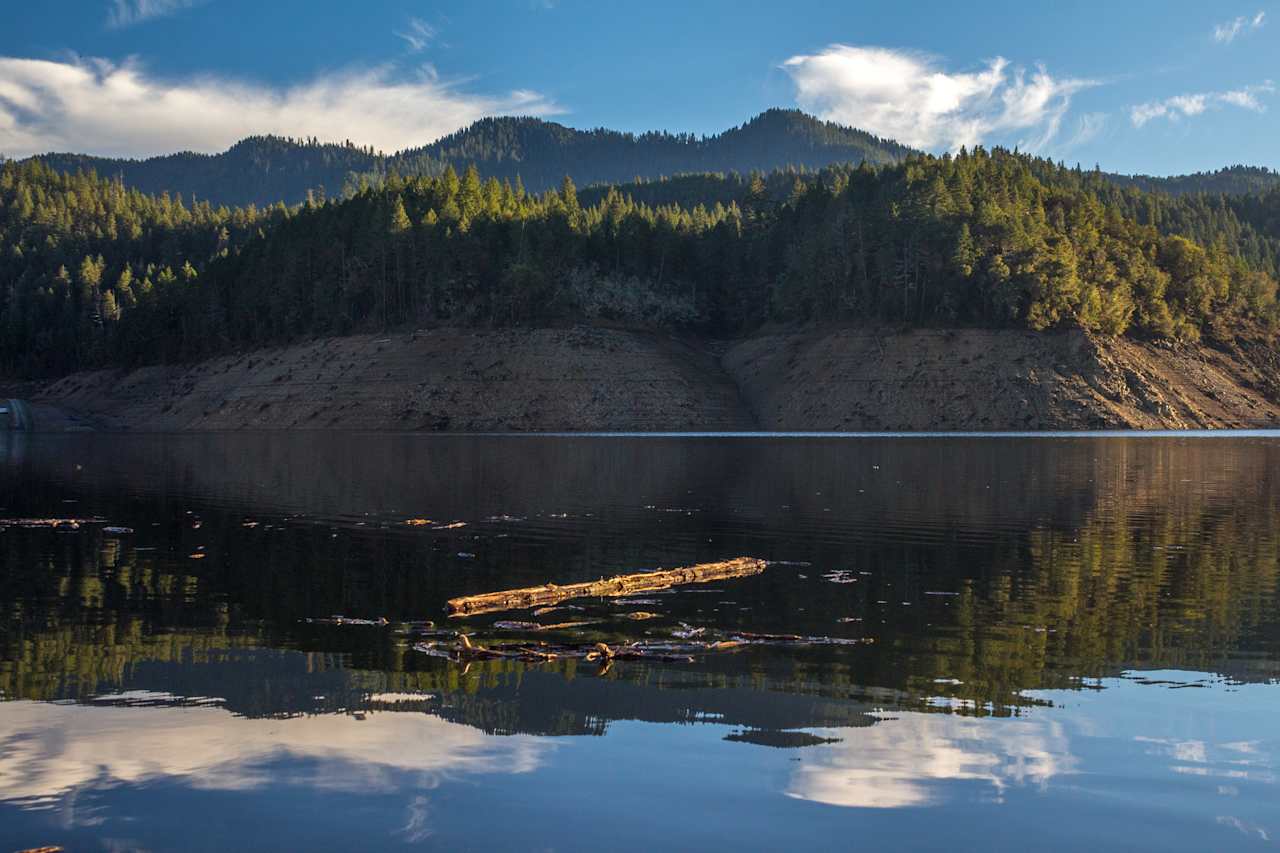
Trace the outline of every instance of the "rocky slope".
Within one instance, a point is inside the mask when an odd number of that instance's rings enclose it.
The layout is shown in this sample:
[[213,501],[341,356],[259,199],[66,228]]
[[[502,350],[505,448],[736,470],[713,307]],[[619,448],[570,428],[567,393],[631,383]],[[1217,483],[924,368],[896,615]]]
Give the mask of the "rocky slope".
[[194,365],[86,372],[47,385],[31,396],[37,429],[207,430],[317,428],[479,431],[864,430],[1035,430],[1111,428],[1170,429],[1280,426],[1280,355],[1271,345],[1245,339],[1225,346],[1174,346],[1096,338],[1081,332],[1038,334],[1009,330],[921,330],[905,332],[856,328],[766,334],[731,343],[701,343],[630,331],[579,327],[566,329],[442,330],[387,336],[353,336],[223,357]]
[[1280,425],[1280,372],[1275,349],[1242,341],[1220,350],[1206,345],[1176,346],[1097,338],[1078,331],[1047,334],[1005,330],[919,330],[894,334],[876,330],[847,329],[818,333],[763,336],[739,343],[724,357],[724,364],[752,407],[760,428],[768,430],[1033,430],[1118,428],[1142,429],[1240,428]]

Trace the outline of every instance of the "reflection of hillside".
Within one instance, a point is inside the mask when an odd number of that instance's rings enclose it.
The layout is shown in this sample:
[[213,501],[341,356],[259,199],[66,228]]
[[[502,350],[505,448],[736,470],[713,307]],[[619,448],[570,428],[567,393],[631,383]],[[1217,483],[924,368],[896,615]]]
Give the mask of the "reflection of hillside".
[[[824,546],[874,540],[921,545],[958,535],[960,544],[1004,539],[1033,527],[1075,529],[1102,503],[1134,514],[1194,511],[1209,500],[1275,499],[1270,473],[1280,462],[1280,445],[1268,441],[1161,439],[628,439],[302,433],[157,436],[41,436],[30,442],[20,460],[9,458],[0,498],[52,483],[79,497],[163,499],[232,506],[244,514],[303,514],[340,523],[421,515],[473,521],[500,514],[526,519],[525,528],[551,539],[567,532],[592,548],[561,568],[572,576],[631,564],[645,553],[676,556],[702,553],[684,528],[643,509],[698,508],[698,524],[749,539],[763,538],[819,554]],[[549,521],[556,513],[569,513],[569,520]]]
[[[697,669],[621,666],[603,678],[568,666],[532,669],[520,664],[493,663],[468,670],[433,664],[427,670],[389,671],[346,669],[334,655],[246,648],[199,651],[211,641],[209,636],[171,635],[166,639],[178,653],[168,658],[148,657],[149,646],[132,647],[133,657],[110,677],[11,680],[5,691],[7,698],[47,699],[76,698],[96,704],[178,704],[215,701],[220,708],[250,718],[379,711],[423,712],[494,734],[602,735],[612,720],[689,723],[711,720],[753,729],[775,730],[822,726],[857,726],[870,724],[866,703],[826,697],[818,686]],[[425,663],[409,654],[403,664]],[[124,656],[121,648],[108,658]]]
[[351,519],[423,512],[473,520],[499,514],[533,518],[541,514],[580,510],[611,512],[609,524],[652,526],[652,514],[626,512],[651,504],[661,508],[689,506],[690,499],[713,519],[741,515],[745,524],[771,527],[801,520],[806,530],[819,521],[833,537],[891,519],[894,530],[906,523],[944,529],[959,525],[1018,529],[1038,522],[1072,526],[1090,509],[1097,490],[1083,470],[1102,450],[1121,467],[1130,455],[1138,466],[1165,451],[1153,440],[1131,442],[892,439],[627,439],[301,433],[156,436],[43,436],[28,447],[22,473],[85,493],[161,495],[235,504],[248,513],[307,513],[315,517]]
[[[473,693],[445,694],[438,713],[447,719],[468,723],[494,734],[603,734],[611,720],[627,720],[663,723],[713,722],[769,731],[826,726],[861,727],[875,722],[864,704],[779,690],[786,685],[767,682],[714,678],[702,673],[684,674],[685,686],[680,686],[677,673],[649,672],[632,672],[609,678],[584,677],[567,680],[557,673],[528,673],[516,683],[509,683]],[[668,677],[659,680],[639,678],[642,674]]]
[[884,684],[901,658],[909,661],[908,685],[926,691],[938,676],[963,682],[947,692],[981,702],[1007,703],[1020,690],[1041,686],[1070,686],[1082,678],[1110,676],[1125,668],[1169,668],[1220,672],[1245,680],[1275,678],[1279,673],[1276,603],[1280,573],[1280,518],[1265,505],[1244,503],[1131,514],[1119,507],[1090,517],[1075,531],[1037,528],[1027,533],[1021,553],[995,556],[989,577],[971,582],[951,602],[946,621],[924,632],[911,625],[889,625],[898,654],[859,660],[867,666],[849,672],[851,679]]
[[[1262,441],[1115,440],[750,442],[318,435],[310,436],[202,436],[31,440],[20,459],[9,455],[0,489],[5,510],[56,511],[68,497],[140,528],[137,536],[116,540],[95,530],[0,532],[0,600],[12,616],[0,629],[0,687],[6,697],[80,698],[128,687],[224,697],[237,713],[260,716],[367,708],[367,694],[400,690],[438,692],[451,697],[433,712],[494,732],[597,732],[609,719],[681,720],[707,712],[756,729],[851,725],[859,710],[821,705],[877,686],[924,697],[942,693],[1005,713],[1026,689],[1070,685],[1127,667],[1214,670],[1246,679],[1277,677],[1280,601],[1280,446]],[[676,619],[759,630],[867,634],[878,643],[855,649],[775,650],[701,662],[693,668],[621,667],[607,679],[575,678],[571,668],[475,667],[468,675],[420,658],[391,630],[309,626],[298,620],[331,613],[411,619],[435,617],[447,596],[527,580],[566,579],[728,553],[813,561],[813,569],[780,568],[736,585],[723,596],[675,595],[662,603],[668,628]],[[460,533],[418,535],[393,521],[417,514],[469,520]],[[865,571],[853,585],[837,586],[820,580],[831,567]],[[273,512],[306,512],[306,519],[267,530]],[[528,520],[486,525],[480,519],[501,513]],[[391,527],[356,527],[368,511]],[[188,560],[196,545],[208,546],[208,560]],[[204,519],[197,531],[185,520],[191,508]],[[262,527],[242,528],[245,516],[262,517]],[[462,549],[479,552],[474,562],[456,559]]]

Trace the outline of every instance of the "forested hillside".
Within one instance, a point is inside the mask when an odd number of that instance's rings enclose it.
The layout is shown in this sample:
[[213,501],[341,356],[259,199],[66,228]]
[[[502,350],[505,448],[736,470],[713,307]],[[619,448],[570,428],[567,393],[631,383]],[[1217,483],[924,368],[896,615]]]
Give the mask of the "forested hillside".
[[790,166],[812,170],[836,163],[892,163],[910,154],[910,149],[864,132],[821,121],[794,110],[770,110],[742,126],[711,137],[655,132],[637,135],[602,129],[583,131],[534,118],[506,117],[485,119],[429,145],[388,156],[347,143],[339,145],[267,136],[248,138],[220,155],[185,153],[139,160],[123,160],[71,154],[48,154],[39,159],[63,172],[91,171],[154,195],[165,192],[227,205],[301,203],[309,195],[335,197],[366,184],[377,184],[392,172],[403,177],[440,175],[449,166],[459,173],[474,163],[485,175],[517,182],[535,193],[556,187],[566,174],[579,184],[612,183],[693,172],[769,171]]
[[838,163],[881,165],[896,162],[913,153],[909,148],[864,132],[822,121],[795,110],[771,109],[741,126],[710,137],[654,132],[637,135],[604,129],[582,131],[543,121],[504,117],[486,119],[423,148],[398,154],[386,162],[386,170],[405,176],[440,174],[447,165],[459,172],[475,164],[485,176],[515,182],[518,177],[527,189],[537,192],[556,187],[567,174],[579,185],[614,184],[642,177],[654,178],[681,174],[768,171],[789,167],[814,171]]
[[476,171],[390,180],[347,199],[284,209],[226,209],[143,195],[102,178],[66,177],[38,164],[5,164],[0,171],[1,366],[8,371],[62,371],[94,364],[196,357],[236,347],[416,324],[502,325],[594,320],[732,336],[771,321],[853,320],[915,325],[1011,326],[1039,330],[1062,327],[1187,340],[1243,320],[1275,324],[1278,192],[1239,202],[1208,196],[1177,197],[1119,188],[1102,176],[1001,150],[977,150],[954,157],[913,156],[903,163],[705,181],[708,186],[742,186],[729,203],[652,203],[616,190],[585,206],[568,178],[558,190],[535,194]]
[[[661,132],[631,134],[605,129],[581,130],[531,117],[486,118],[429,145],[388,155],[348,142],[337,144],[272,136],[249,137],[221,154],[180,153],[141,160],[102,158],[82,154],[50,153],[38,159],[63,173],[92,172],[148,194],[177,196],[231,206],[286,204],[351,195],[394,174],[402,178],[439,175],[451,167],[460,174],[474,164],[483,175],[520,184],[533,193],[555,188],[566,174],[583,190],[584,202],[596,203],[612,185],[632,184],[625,189],[636,201],[651,204],[724,204],[741,199],[750,172],[814,172],[838,164],[886,165],[898,162],[916,152],[895,142],[791,110],[771,109],[743,125],[709,137]],[[1115,186],[1171,195],[1243,196],[1280,188],[1280,172],[1260,167],[1234,166],[1211,172],[1165,177],[1104,174]]]
[[1107,177],[1121,187],[1134,187],[1144,190],[1179,195],[1198,193],[1213,194],[1242,195],[1280,188],[1280,173],[1268,168],[1237,165],[1210,172],[1198,172],[1193,174],[1163,177],[1140,175],[1129,176],[1112,174]]
[[206,200],[215,205],[268,206],[280,201],[291,204],[304,201],[309,193],[338,195],[351,174],[372,171],[381,160],[371,149],[345,144],[323,144],[313,140],[294,140],[269,135],[244,139],[223,153],[214,155],[187,152],[139,160],[104,158],[75,154],[48,154],[38,158],[48,166],[64,173],[91,172],[149,194],[182,194],[186,199]]
[[[1247,264],[1280,276],[1280,185],[1269,191],[1238,195],[1206,193],[1169,194],[1163,191],[1142,191],[1133,185],[1117,185],[1114,175],[1063,168],[1046,160],[1026,159],[1038,179],[1046,184],[1082,189],[1109,208],[1141,224],[1155,226],[1162,234],[1185,236],[1206,245],[1222,241]],[[677,205],[681,206],[745,204],[754,176],[734,174],[695,174],[609,186],[590,187],[578,193],[584,205],[595,205],[613,191],[647,206]],[[778,204],[790,198],[798,179],[805,182],[807,177],[787,170],[761,175],[765,197]]]
[[[170,325],[167,319],[197,286],[198,272],[215,259],[233,254],[249,237],[258,237],[288,214],[282,204],[268,209],[212,207],[207,201],[187,206],[181,198],[148,195],[109,180],[83,175],[66,175],[37,162],[0,164],[0,371],[30,373],[104,362],[126,351],[136,358],[156,360],[176,355],[192,344],[183,340],[202,331],[181,321]],[[115,332],[123,323],[130,337],[126,347]]]

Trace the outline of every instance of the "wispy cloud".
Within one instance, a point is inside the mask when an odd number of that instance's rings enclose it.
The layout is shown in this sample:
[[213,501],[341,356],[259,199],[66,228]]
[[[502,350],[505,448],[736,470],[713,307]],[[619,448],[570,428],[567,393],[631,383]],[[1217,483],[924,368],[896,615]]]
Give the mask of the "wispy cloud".
[[428,46],[437,34],[435,28],[419,18],[414,17],[409,19],[407,27],[403,30],[393,31],[395,35],[407,43],[411,52],[420,52]]
[[1230,44],[1240,35],[1260,29],[1266,22],[1266,11],[1259,11],[1253,17],[1239,16],[1232,20],[1215,25],[1213,32],[1213,37],[1216,42],[1223,44]]
[[107,13],[107,25],[112,28],[124,28],[156,18],[168,16],[209,2],[209,0],[111,0]]
[[562,112],[553,99],[537,92],[522,89],[503,93],[475,93],[440,78],[427,66],[405,76],[389,66],[333,72],[291,87],[275,87],[212,76],[167,80],[153,76],[136,61],[117,64],[97,58],[64,62],[0,57],[0,154],[23,156],[50,151],[74,151],[116,156],[144,156],[181,150],[219,151],[247,135],[271,133],[334,140],[348,139],[388,151],[423,145],[483,117],[497,114],[550,115]]
[[909,51],[835,44],[815,54],[790,57],[781,66],[795,82],[799,106],[830,120],[853,126],[923,149],[952,149],[979,144],[996,134],[1028,134],[1017,144],[1032,151],[1045,147],[1057,134],[1075,93],[1094,84],[1091,80],[1054,78],[1042,65],[1029,72],[997,56],[978,71],[954,72],[942,68],[934,58]]
[[1080,116],[1075,132],[1063,145],[1064,150],[1069,150],[1093,141],[1103,132],[1110,117],[1106,113],[1092,112]]
[[1143,103],[1129,107],[1130,118],[1134,126],[1140,128],[1155,119],[1164,118],[1173,121],[1200,115],[1213,108],[1228,105],[1260,113],[1266,111],[1266,105],[1263,101],[1264,96],[1275,93],[1276,87],[1272,81],[1268,80],[1260,84],[1246,86],[1239,89],[1219,92],[1183,94],[1157,101]]

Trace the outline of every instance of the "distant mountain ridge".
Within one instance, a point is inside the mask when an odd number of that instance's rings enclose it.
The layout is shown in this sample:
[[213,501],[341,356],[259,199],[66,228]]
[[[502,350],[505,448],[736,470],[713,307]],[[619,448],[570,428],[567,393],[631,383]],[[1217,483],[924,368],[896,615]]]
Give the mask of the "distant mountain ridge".
[[36,157],[55,170],[68,173],[93,172],[151,195],[180,194],[187,200],[200,199],[217,205],[240,206],[255,204],[262,207],[281,201],[291,204],[305,200],[309,190],[338,194],[349,174],[371,170],[380,158],[372,149],[358,147],[350,143],[332,144],[273,136],[257,136],[244,139],[221,154],[183,152],[137,160],[54,152]]
[[856,129],[820,120],[796,110],[773,109],[740,126],[709,137],[661,132],[634,134],[604,129],[580,130],[534,117],[486,118],[428,145],[387,156],[352,144],[330,144],[272,136],[249,137],[221,154],[180,153],[139,160],[61,153],[45,154],[38,158],[59,172],[91,171],[151,194],[170,193],[227,205],[298,203],[311,191],[333,197],[361,178],[376,180],[387,174],[438,174],[450,165],[460,172],[474,163],[485,177],[522,181],[527,190],[538,192],[558,186],[566,174],[578,184],[615,183],[694,172],[766,171],[792,166],[812,169],[843,162],[895,163],[913,152],[910,148]]
[[1199,193],[1231,195],[1243,195],[1263,192],[1280,187],[1280,172],[1264,167],[1236,165],[1212,171],[1165,177],[1143,175],[1129,175],[1107,174],[1108,179],[1123,187],[1132,186],[1145,191],[1167,193],[1171,195],[1183,195]]
[[661,132],[633,134],[601,128],[583,131],[548,122],[504,117],[485,119],[423,148],[399,153],[388,160],[387,168],[408,174],[438,171],[447,164],[459,168],[474,163],[484,177],[513,180],[519,176],[528,190],[539,191],[558,186],[566,174],[580,186],[617,183],[682,174],[769,171],[791,166],[814,170],[836,163],[870,163],[876,166],[897,162],[917,151],[863,131],[820,120],[796,110],[771,109],[740,126],[709,137]]
[[[682,202],[690,191],[708,191],[707,203],[739,196],[741,181],[688,181],[677,187],[661,181],[665,178],[773,171],[790,167],[813,170],[840,163],[891,164],[919,152],[893,141],[789,109],[771,109],[741,125],[709,137],[660,131],[636,134],[602,128],[583,130],[532,117],[497,117],[482,119],[431,144],[388,155],[354,144],[269,136],[248,137],[218,155],[183,152],[138,160],[65,153],[48,153],[37,158],[61,172],[92,171],[150,194],[168,193],[228,206],[294,204],[312,195],[334,197],[363,181],[375,182],[393,172],[401,175],[438,174],[450,166],[460,173],[474,163],[485,177],[521,182],[534,193],[557,187],[567,174],[581,187],[625,184],[651,202],[678,191]],[[1109,174],[1103,176],[1118,186],[1177,195],[1202,194],[1246,195],[1280,188],[1280,171],[1238,164],[1214,171],[1167,177]]]

